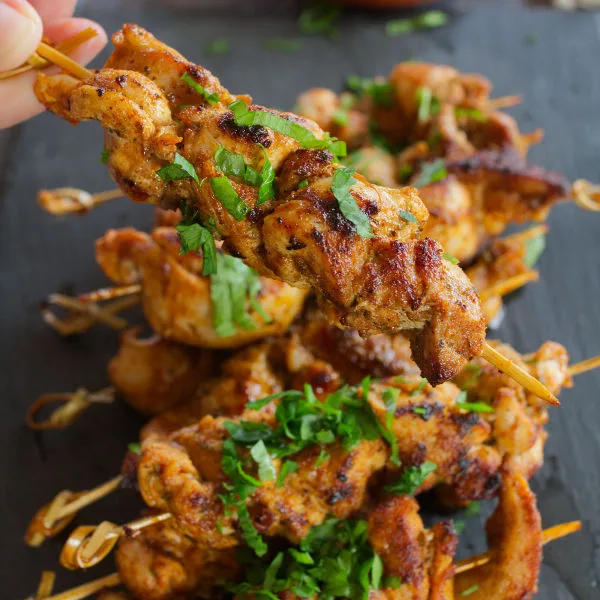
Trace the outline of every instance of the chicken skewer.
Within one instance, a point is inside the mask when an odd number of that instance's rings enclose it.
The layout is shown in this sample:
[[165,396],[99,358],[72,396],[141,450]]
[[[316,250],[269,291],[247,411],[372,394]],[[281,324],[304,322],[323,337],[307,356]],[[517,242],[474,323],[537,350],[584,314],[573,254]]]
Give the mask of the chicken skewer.
[[[107,133],[110,169],[132,199],[169,205],[176,197],[185,199],[189,206],[214,222],[228,252],[236,253],[261,274],[280,278],[293,285],[314,287],[331,321],[358,329],[363,333],[406,329],[412,339],[413,353],[423,373],[434,385],[448,379],[484,347],[484,324],[476,296],[461,271],[442,259],[440,247],[430,240],[414,239],[418,228],[398,222],[396,210],[411,212],[420,225],[428,214],[417,195],[407,188],[399,194],[352,178],[352,174],[336,163],[327,148],[342,150],[313,123],[262,109],[250,110],[242,98],[235,100],[210,73],[190,63],[138,27],[127,26],[114,38],[117,49],[103,71],[81,83],[64,76],[57,79],[40,79],[36,85],[37,96],[54,112],[73,122],[94,118],[108,123],[107,105],[122,98],[130,114],[115,117],[124,126],[136,112],[136,123],[146,122],[147,143],[155,147],[154,155],[147,155],[132,137],[132,129],[122,137]],[[242,161],[263,162],[260,189],[223,178],[207,156],[222,149],[226,153],[242,149]],[[195,109],[179,111],[177,124],[170,115],[196,90],[209,107],[199,112]],[[164,76],[154,81],[135,71],[118,71],[119,67],[140,67],[147,62],[157,61]],[[558,402],[542,386],[520,371],[519,378],[549,402]],[[179,122],[205,133],[188,136],[183,158],[176,150],[183,132]],[[134,84],[158,118],[155,124],[131,95]],[[133,156],[138,155],[136,173],[119,172],[126,155],[129,165]],[[275,172],[280,172],[277,200],[271,183]],[[174,161],[168,171],[162,171],[162,181],[155,172],[166,166],[164,161]],[[341,219],[339,200],[353,220]],[[326,201],[315,213],[312,196]],[[198,185],[199,177],[209,177],[211,186]],[[170,104],[163,92],[176,88]],[[254,135],[256,141],[240,137],[240,133]],[[306,178],[308,185],[296,189]],[[189,164],[194,166],[181,179]],[[285,230],[294,230],[292,238]],[[367,277],[359,275],[367,268]]]

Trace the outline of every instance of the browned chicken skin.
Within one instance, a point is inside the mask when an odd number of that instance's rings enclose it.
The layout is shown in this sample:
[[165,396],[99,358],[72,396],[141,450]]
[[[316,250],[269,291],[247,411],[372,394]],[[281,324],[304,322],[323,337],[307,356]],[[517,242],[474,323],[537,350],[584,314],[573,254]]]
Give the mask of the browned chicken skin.
[[[340,167],[327,150],[304,150],[295,140],[259,126],[237,127],[227,106],[233,98],[207,70],[197,67],[138,27],[127,25],[113,37],[117,48],[104,69],[88,81],[77,82],[67,76],[40,77],[36,86],[38,97],[50,109],[72,122],[98,118],[105,127],[110,169],[126,194],[135,200],[172,206],[184,199],[190,207],[213,219],[228,252],[240,257],[263,275],[278,278],[292,285],[314,288],[330,321],[368,333],[406,331],[411,337],[414,357],[424,374],[434,385],[450,378],[473,356],[481,352],[486,328],[474,290],[460,269],[442,258],[441,248],[435,241],[416,237],[428,214],[414,189],[392,190],[376,186],[359,177],[351,192],[361,211],[369,216],[374,238],[358,237],[354,225],[344,218],[330,189],[333,175]],[[249,209],[249,216],[239,223],[217,200],[209,185],[200,186],[187,180],[165,183],[155,173],[179,151],[195,166],[199,178],[219,176],[212,154],[222,145],[256,166],[264,160],[258,141],[263,145],[277,176],[277,198],[257,206],[257,189],[232,180],[236,192]],[[178,111],[180,106],[192,102],[193,92],[180,78],[186,72],[209,92],[219,94],[220,101],[214,106],[194,106]],[[325,135],[316,124],[284,112],[278,116],[303,126],[319,139]],[[418,223],[407,223],[398,216],[398,210],[414,214]],[[298,183],[306,178],[309,184],[298,191]],[[249,109],[278,113],[253,105]]]

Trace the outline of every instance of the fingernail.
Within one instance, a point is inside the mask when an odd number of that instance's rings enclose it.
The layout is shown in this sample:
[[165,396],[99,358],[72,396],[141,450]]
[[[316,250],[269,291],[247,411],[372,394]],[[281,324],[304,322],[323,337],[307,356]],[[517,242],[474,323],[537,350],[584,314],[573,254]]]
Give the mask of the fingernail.
[[42,37],[42,24],[39,15],[28,3],[21,0],[1,0],[0,5],[0,71],[8,70],[19,66],[25,62],[30,55],[34,52]]

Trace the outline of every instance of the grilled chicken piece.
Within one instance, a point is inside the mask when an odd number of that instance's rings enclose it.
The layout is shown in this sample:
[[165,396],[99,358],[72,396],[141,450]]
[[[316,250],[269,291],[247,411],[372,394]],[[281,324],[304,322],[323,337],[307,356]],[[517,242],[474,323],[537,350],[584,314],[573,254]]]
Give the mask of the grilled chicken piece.
[[115,556],[117,568],[124,585],[134,598],[145,600],[172,600],[176,598],[209,597],[215,586],[223,580],[234,580],[239,566],[232,551],[215,550],[199,546],[191,539],[180,532],[171,522],[167,521],[153,525],[143,530],[135,537],[122,537],[119,541]]
[[520,475],[506,471],[503,478],[504,482],[500,491],[499,505],[486,524],[489,550],[492,554],[492,560],[486,565],[457,575],[455,579],[455,587],[458,598],[466,590],[474,590],[468,595],[475,600],[517,600],[530,599],[537,591],[538,576],[541,564],[543,540],[540,515],[537,508],[535,496],[530,490],[526,480]]
[[272,321],[266,322],[254,309],[248,313],[255,325],[254,329],[238,329],[233,335],[223,336],[218,334],[213,323],[213,300],[211,296],[212,285],[210,277],[202,276],[203,260],[201,253],[179,255],[180,245],[175,228],[161,227],[154,230],[150,236],[133,229],[110,230],[96,242],[96,258],[106,275],[114,281],[122,284],[141,283],[144,313],[152,328],[165,339],[208,348],[236,348],[265,337],[284,333],[302,308],[307,291],[264,277],[260,278],[261,288],[257,299]]
[[[327,150],[301,148],[295,140],[260,126],[242,127],[236,125],[231,111],[226,107],[233,98],[208,71],[191,63],[138,27],[128,24],[112,38],[117,48],[105,67],[87,81],[80,82],[66,76],[40,76],[36,85],[37,96],[49,109],[72,122],[97,118],[105,127],[110,170],[125,193],[135,200],[175,207],[184,199],[190,208],[213,220],[228,252],[238,256],[264,276],[278,278],[294,286],[313,287],[331,322],[360,330],[361,334],[408,332],[416,361],[430,382],[436,385],[454,376],[466,362],[482,350],[486,326],[474,290],[460,269],[442,257],[441,247],[431,239],[418,239],[419,229],[427,219],[427,211],[414,189],[392,190],[373,185],[359,176],[350,191],[362,213],[369,216],[374,238],[358,237],[355,226],[342,215],[331,189],[333,175],[340,167]],[[200,178],[220,176],[213,155],[220,146],[243,156],[247,163],[259,167],[264,161],[261,143],[278,177],[276,198],[257,206],[257,188],[231,180],[231,184],[249,210],[248,216],[239,222],[222,206],[209,185],[199,186],[191,179],[165,183],[155,172],[173,159],[177,150],[191,162]],[[315,123],[288,113],[280,113],[251,104],[250,110],[266,111],[305,128],[320,140],[325,135]],[[210,92],[219,94],[219,102],[212,107],[180,79],[185,72]],[[410,211],[418,222],[408,223],[399,217],[399,211]],[[298,184],[306,178],[309,184],[298,191]]]
[[212,375],[213,357],[208,351],[167,341],[155,334],[146,338],[139,338],[140,328],[128,329],[122,336],[119,351],[108,364],[108,378],[134,409],[144,415],[157,415],[184,402],[188,402],[201,383],[209,379]]

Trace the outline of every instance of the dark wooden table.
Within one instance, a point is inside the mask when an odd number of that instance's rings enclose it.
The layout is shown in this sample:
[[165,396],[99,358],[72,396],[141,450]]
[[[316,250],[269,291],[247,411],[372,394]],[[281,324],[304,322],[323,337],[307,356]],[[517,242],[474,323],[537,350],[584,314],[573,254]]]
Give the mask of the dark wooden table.
[[[144,228],[152,222],[149,209],[119,200],[85,217],[58,219],[43,213],[35,203],[37,189],[69,185],[99,192],[112,186],[99,158],[103,139],[98,125],[70,126],[47,114],[4,135],[0,157],[0,386],[2,393],[0,451],[2,479],[1,530],[3,540],[0,564],[1,597],[18,600],[35,590],[41,569],[57,569],[57,557],[64,535],[34,551],[21,542],[28,520],[38,507],[61,489],[87,489],[116,474],[125,445],[136,438],[141,419],[121,403],[92,409],[70,430],[36,435],[24,427],[25,409],[36,396],[47,391],[72,390],[81,384],[93,390],[106,384],[106,363],[118,345],[115,333],[99,328],[75,340],[62,340],[40,320],[39,302],[55,289],[82,292],[107,283],[94,261],[93,241],[109,228],[133,224]],[[513,111],[525,131],[543,126],[546,140],[532,152],[532,160],[569,176],[600,180],[600,66],[600,17],[589,13],[563,13],[522,8],[509,0],[505,3],[480,3],[468,12],[455,7],[450,26],[389,40],[382,33],[384,16],[351,12],[344,20],[339,39],[301,38],[302,49],[296,54],[271,53],[261,49],[260,39],[296,35],[293,15],[261,13],[252,17],[233,10],[207,13],[133,9],[103,10],[95,3],[84,11],[113,31],[126,20],[141,23],[191,58],[213,69],[233,91],[250,92],[258,102],[281,108],[291,107],[299,91],[318,85],[340,88],[350,73],[368,76],[388,72],[396,62],[409,58],[454,64],[461,69],[484,73],[495,82],[496,94],[521,93],[525,102]],[[600,372],[580,376],[574,389],[562,393],[562,408],[552,410],[545,465],[533,481],[545,525],[582,518],[583,532],[546,548],[539,597],[545,600],[599,599],[600,557],[600,404],[598,397]],[[507,320],[496,334],[525,352],[547,339],[556,339],[568,346],[575,361],[600,353],[599,278],[600,216],[563,204],[550,217],[549,247],[541,261],[542,278],[510,303]],[[135,516],[138,500],[124,491],[85,511],[77,523],[94,523],[105,517],[119,523]],[[461,556],[483,548],[482,525],[489,507],[478,517],[470,518],[461,543]],[[59,573],[59,590],[112,570],[111,560],[87,573]],[[203,56],[205,44],[222,35],[232,40],[233,52],[219,56]]]

